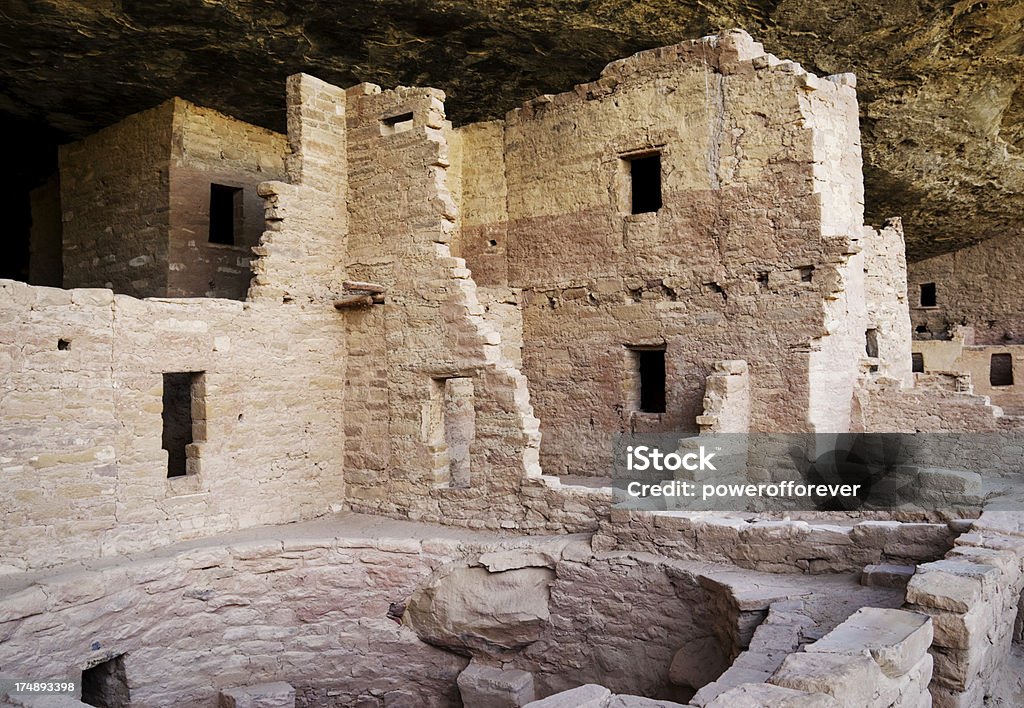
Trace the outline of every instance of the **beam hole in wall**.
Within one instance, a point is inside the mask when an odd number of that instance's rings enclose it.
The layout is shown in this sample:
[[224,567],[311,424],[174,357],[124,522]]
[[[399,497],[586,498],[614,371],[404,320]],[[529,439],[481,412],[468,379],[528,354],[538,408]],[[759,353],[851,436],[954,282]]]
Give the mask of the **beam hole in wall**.
[[936,283],[922,283],[920,286],[920,305],[923,307],[932,307],[937,306]]
[[873,328],[868,328],[865,333],[865,349],[867,357],[872,358],[877,358],[879,354],[878,333],[877,329]]
[[652,413],[664,413],[666,409],[666,388],[665,347],[629,347],[633,368],[632,374],[635,378],[634,395],[636,409],[641,412]]
[[804,266],[797,269],[799,273],[801,282],[812,282],[815,268],[812,264],[808,266]]
[[59,338],[57,345],[58,350],[63,351],[69,350],[71,345],[71,340],[64,338]]
[[925,370],[924,365],[924,358],[922,353],[912,353],[912,373],[924,373]]
[[1008,353],[995,353],[991,355],[990,364],[990,386],[1010,386],[1014,385],[1012,355]]
[[404,113],[385,118],[380,121],[380,131],[382,136],[386,136],[404,132],[411,130],[414,124],[414,114],[411,112]]
[[243,220],[243,188],[214,184],[210,184],[209,223],[209,242],[224,245],[234,245],[238,243]]
[[83,670],[81,684],[81,701],[86,704],[103,708],[130,708],[130,694],[124,664],[124,655],[119,655]]
[[647,152],[621,158],[627,163],[629,178],[629,202],[631,214],[638,214],[656,212],[662,207],[662,195],[661,152]]
[[167,477],[171,478],[184,476],[190,472],[190,461],[194,465],[196,454],[195,443],[205,441],[205,425],[204,372],[168,372],[163,374],[162,447],[168,454]]
[[470,449],[475,437],[475,396],[473,379],[468,377],[433,378],[432,383],[428,436],[428,445],[434,456],[434,476],[437,485],[457,488],[469,488],[471,481]]

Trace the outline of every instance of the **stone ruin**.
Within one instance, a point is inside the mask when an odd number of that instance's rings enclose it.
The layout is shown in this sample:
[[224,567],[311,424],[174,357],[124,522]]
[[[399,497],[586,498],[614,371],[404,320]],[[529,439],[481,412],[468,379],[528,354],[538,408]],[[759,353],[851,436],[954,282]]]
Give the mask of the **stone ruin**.
[[[0,551],[0,677],[80,681],[75,697],[43,698],[8,691],[5,705],[489,707],[771,706],[958,707],[1022,705],[1024,517],[1019,488],[1023,420],[973,389],[971,372],[917,373],[901,222],[865,228],[855,77],[816,77],[735,31],[634,55],[608,65],[597,81],[533,100],[500,120],[455,128],[446,121],[441,90],[363,84],[344,90],[303,74],[287,80],[287,138],[176,99],[61,149],[59,179],[34,193],[33,266],[59,265],[58,288],[0,280],[0,469],[5,501]],[[610,483],[613,436],[624,434],[838,435],[887,433],[993,435],[1008,443],[961,454],[939,446],[928,461],[901,471],[928,508],[726,509],[637,508],[617,502]],[[744,482],[785,479],[776,461],[745,459]]]

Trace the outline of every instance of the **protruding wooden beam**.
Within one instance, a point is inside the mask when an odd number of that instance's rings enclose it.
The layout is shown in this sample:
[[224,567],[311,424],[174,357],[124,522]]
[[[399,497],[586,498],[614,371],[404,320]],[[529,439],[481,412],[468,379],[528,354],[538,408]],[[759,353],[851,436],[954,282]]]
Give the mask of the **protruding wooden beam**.
[[373,297],[369,295],[348,295],[334,301],[334,307],[339,310],[362,307],[367,307],[373,305]]
[[345,290],[356,291],[370,293],[377,293],[382,294],[386,292],[386,288],[379,284],[360,281],[344,281],[343,286]]

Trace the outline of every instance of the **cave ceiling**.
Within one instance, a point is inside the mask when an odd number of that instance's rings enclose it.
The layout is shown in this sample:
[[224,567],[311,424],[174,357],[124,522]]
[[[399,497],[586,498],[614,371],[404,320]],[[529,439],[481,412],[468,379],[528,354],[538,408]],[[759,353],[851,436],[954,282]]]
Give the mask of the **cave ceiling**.
[[867,221],[874,224],[893,214],[903,216],[911,260],[951,250],[991,237],[1021,232],[1024,209],[1024,0],[977,2],[878,0],[743,1],[599,0],[361,1],[295,0],[0,0],[0,113],[11,173],[31,181],[52,161],[52,144],[80,137],[175,95],[277,130],[284,128],[283,80],[289,74],[302,70],[343,87],[367,80],[388,87],[400,84],[438,87],[446,91],[448,116],[457,124],[497,117],[534,95],[559,92],[596,77],[605,63],[640,50],[735,27],[747,30],[777,56],[794,59],[819,75],[851,71],[857,74],[865,164]]

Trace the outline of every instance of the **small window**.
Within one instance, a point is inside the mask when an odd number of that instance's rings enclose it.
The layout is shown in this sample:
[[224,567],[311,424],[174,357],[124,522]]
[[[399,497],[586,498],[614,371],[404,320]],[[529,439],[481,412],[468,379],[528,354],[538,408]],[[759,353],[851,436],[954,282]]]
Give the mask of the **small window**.
[[119,655],[82,671],[81,684],[81,702],[89,705],[104,708],[128,708],[131,704],[129,691],[124,664],[124,655]]
[[193,443],[203,441],[205,437],[205,416],[202,393],[203,372],[171,372],[163,374],[162,447],[168,454],[168,463],[167,474],[168,478],[184,476],[189,472],[188,460],[195,454]]
[[665,352],[664,348],[636,348],[631,350],[635,366],[635,374],[637,378],[638,407],[641,412],[654,413],[664,413],[666,409],[666,385]]
[[656,212],[662,207],[661,174],[661,153],[655,153],[635,157],[625,158],[629,164],[630,204],[632,214]]
[[923,373],[925,369],[924,368],[924,358],[922,353],[912,353],[912,372],[917,373]]
[[1013,372],[1012,355],[1008,353],[997,353],[991,355],[990,366],[990,386],[1010,386],[1014,384]]
[[456,488],[468,488],[471,483],[471,462],[470,451],[476,435],[474,388],[473,379],[468,377],[433,378],[430,419],[427,442],[434,454],[434,470],[435,482],[440,486],[448,486]]
[[878,337],[878,333],[877,329],[871,328],[866,330],[865,335],[865,348],[867,357],[873,358],[877,358],[879,354]]
[[920,305],[923,307],[933,307],[937,305],[936,288],[935,283],[923,283],[920,287]]
[[237,187],[233,187],[217,184],[211,184],[210,194],[209,225],[209,242],[218,244],[235,245],[239,242],[238,234],[242,221],[243,189]]
[[410,112],[400,114],[385,118],[380,121],[381,127],[380,131],[382,136],[392,135],[410,130],[414,127],[414,114]]

